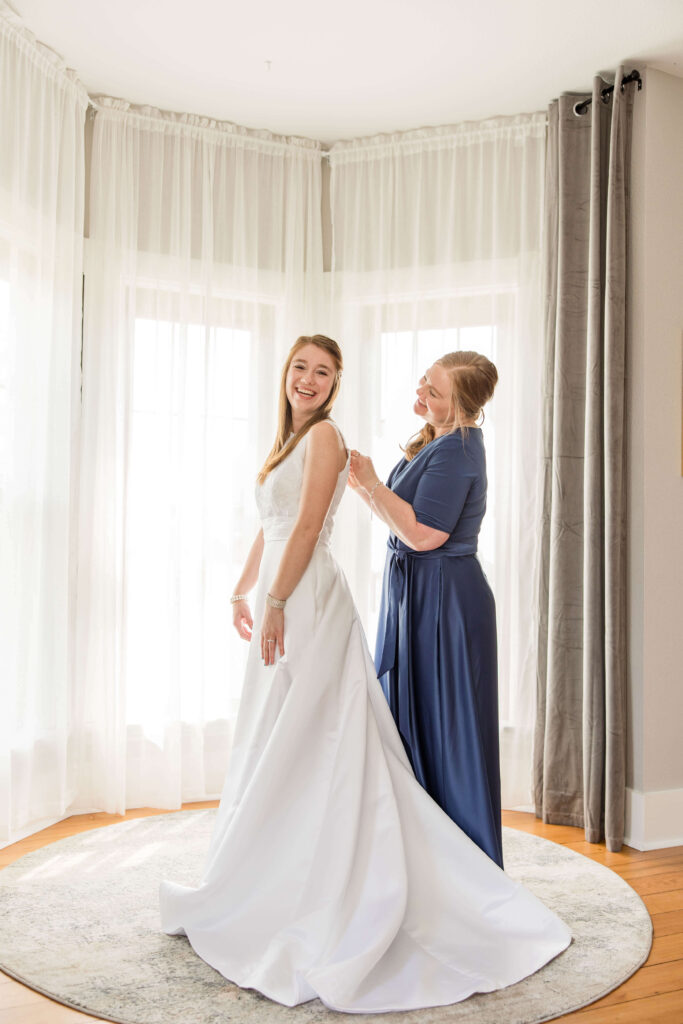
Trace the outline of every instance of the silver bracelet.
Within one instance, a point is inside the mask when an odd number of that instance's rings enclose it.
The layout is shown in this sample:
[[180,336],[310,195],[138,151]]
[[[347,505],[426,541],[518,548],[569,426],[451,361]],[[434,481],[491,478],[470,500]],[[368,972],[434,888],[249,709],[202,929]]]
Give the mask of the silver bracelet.
[[230,604],[234,604],[238,602],[248,600],[247,595],[241,594],[233,594],[230,598]]
[[373,500],[374,493],[377,488],[382,482],[382,481],[378,479],[376,483],[368,493],[370,501],[372,502]]
[[266,603],[272,607],[279,609],[283,609],[286,604],[286,599],[279,599],[274,597],[268,592],[265,599]]

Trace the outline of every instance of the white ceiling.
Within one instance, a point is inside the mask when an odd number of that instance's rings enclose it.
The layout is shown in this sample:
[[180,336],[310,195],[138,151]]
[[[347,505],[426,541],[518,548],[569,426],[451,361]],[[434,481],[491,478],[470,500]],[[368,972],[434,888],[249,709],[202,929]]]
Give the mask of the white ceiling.
[[284,134],[306,135],[324,141],[543,109],[559,92],[589,90],[595,72],[614,70],[621,61],[633,60],[683,77],[683,0],[438,0],[268,0],[11,0],[11,5],[37,38],[61,54],[93,95],[105,94],[174,111],[195,113]]

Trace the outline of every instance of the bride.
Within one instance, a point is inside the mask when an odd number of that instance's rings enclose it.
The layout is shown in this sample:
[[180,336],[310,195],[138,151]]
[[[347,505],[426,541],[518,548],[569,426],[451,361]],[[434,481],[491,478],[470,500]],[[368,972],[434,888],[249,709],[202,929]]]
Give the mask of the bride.
[[[329,417],[340,386],[343,359],[336,343],[323,335],[299,337],[287,357],[282,376],[277,439],[258,477],[256,496],[262,524],[233,597],[234,621],[240,635],[251,642],[231,761],[201,882],[196,890],[163,881],[161,888],[161,925],[168,934],[186,935],[198,955],[232,982],[290,1006],[319,997],[330,1009],[349,1012],[384,1012],[442,1005],[513,984],[535,971],[567,947],[572,938],[566,925],[528,891],[510,879],[452,822],[416,781],[380,686],[348,585],[329,548],[335,513],[345,489],[350,461],[338,428]],[[257,583],[253,620],[245,597]]]

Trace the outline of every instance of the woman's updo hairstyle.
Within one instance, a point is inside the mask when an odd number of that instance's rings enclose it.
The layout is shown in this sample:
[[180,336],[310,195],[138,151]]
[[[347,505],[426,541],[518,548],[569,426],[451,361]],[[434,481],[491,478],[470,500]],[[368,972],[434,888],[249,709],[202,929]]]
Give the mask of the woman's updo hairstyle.
[[[451,396],[454,419],[450,432],[454,432],[463,423],[484,417],[483,407],[491,398],[498,380],[497,368],[487,357],[472,351],[456,351],[440,357],[436,362],[448,372],[451,383]],[[421,431],[410,439],[404,450],[406,458],[410,460],[436,437],[432,424],[425,424]],[[467,426],[461,426],[462,434],[467,434]]]

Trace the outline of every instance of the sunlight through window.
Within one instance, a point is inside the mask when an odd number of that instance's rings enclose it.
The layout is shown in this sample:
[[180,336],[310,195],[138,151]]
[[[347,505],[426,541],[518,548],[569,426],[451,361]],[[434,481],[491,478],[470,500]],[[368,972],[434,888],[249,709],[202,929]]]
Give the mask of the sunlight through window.
[[[247,439],[250,393],[244,382],[252,343],[249,331],[137,318],[134,338],[133,398],[127,544],[128,722],[142,724],[150,737],[168,698],[169,679],[177,675],[188,684],[182,686],[182,721],[193,722],[222,718],[236,706],[248,645],[233,641],[229,602],[230,588],[242,569],[233,553],[246,551],[252,538],[239,538],[245,529],[243,509],[250,504],[255,468],[248,464]],[[201,676],[205,686],[191,684]]]

